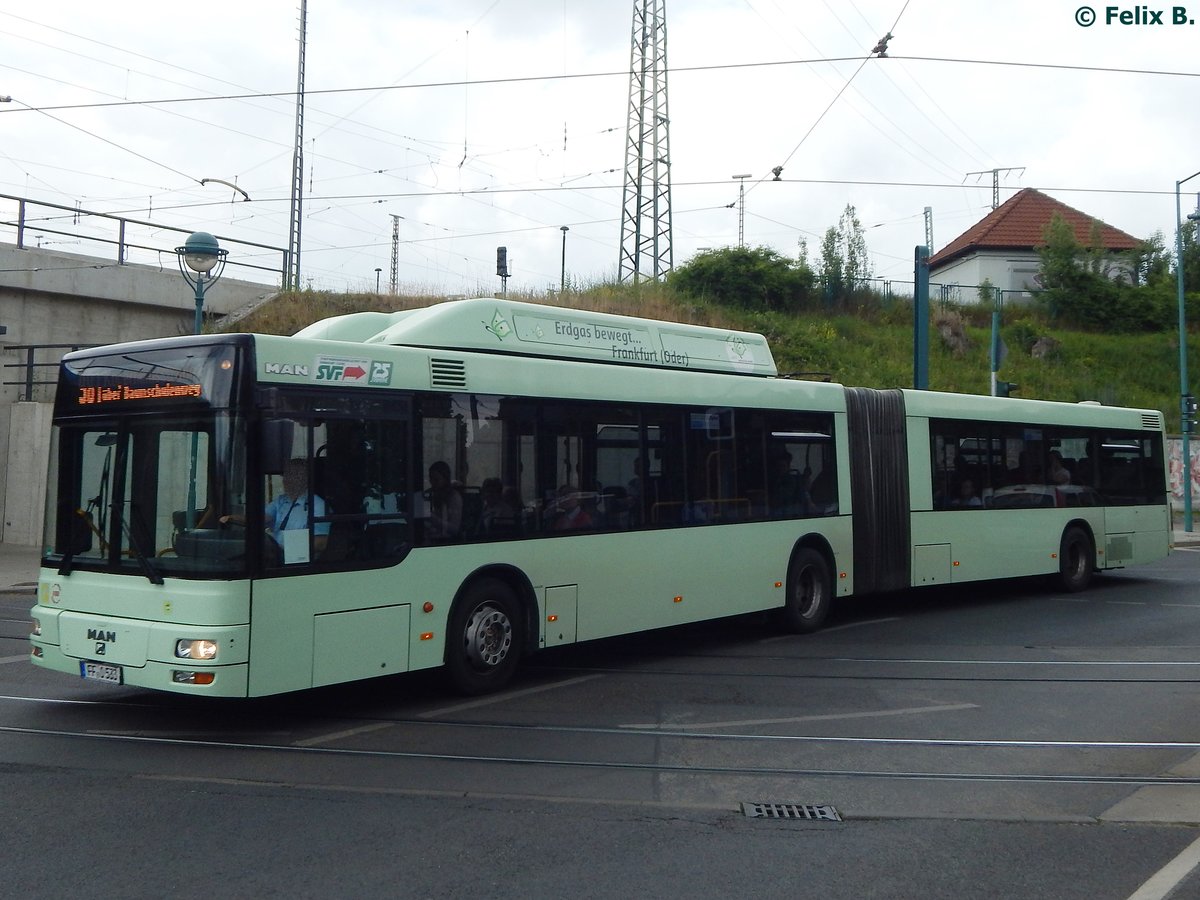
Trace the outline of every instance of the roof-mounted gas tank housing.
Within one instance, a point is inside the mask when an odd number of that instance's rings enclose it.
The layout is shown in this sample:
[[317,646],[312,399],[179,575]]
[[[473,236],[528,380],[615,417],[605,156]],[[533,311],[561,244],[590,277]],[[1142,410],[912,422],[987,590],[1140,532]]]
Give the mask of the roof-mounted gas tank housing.
[[321,320],[301,330],[296,336],[330,340],[541,357],[638,366],[772,377],[778,372],[766,339],[759,334],[488,298],[447,301],[427,308],[389,313],[363,312]]

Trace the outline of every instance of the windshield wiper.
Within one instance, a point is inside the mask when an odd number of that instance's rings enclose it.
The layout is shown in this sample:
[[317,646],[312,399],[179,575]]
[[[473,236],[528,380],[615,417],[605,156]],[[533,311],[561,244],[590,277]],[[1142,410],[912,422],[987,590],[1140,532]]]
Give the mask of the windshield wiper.
[[[121,515],[120,511],[114,509],[113,513],[118,517],[122,532],[126,539],[145,575],[152,584],[161,585],[165,583],[163,577],[153,565],[143,551],[139,542],[134,536],[126,520],[126,516]],[[144,526],[144,522],[139,513],[139,524]],[[133,513],[133,507],[131,502],[129,511]]]

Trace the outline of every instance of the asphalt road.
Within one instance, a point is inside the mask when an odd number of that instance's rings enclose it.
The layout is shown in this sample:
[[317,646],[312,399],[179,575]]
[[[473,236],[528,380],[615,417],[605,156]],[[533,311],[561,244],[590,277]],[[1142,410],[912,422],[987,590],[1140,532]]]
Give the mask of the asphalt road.
[[1200,552],[1187,548],[1159,565],[1110,574],[1081,595],[1059,594],[1031,581],[907,593],[842,604],[824,632],[804,637],[782,635],[759,618],[738,619],[556,650],[533,658],[510,690],[487,698],[457,698],[430,672],[257,701],[210,702],[100,686],[35,669],[25,660],[29,594],[0,594],[0,860],[7,891],[26,897],[447,897],[723,897],[784,892],[838,898],[1200,898],[1200,731]]

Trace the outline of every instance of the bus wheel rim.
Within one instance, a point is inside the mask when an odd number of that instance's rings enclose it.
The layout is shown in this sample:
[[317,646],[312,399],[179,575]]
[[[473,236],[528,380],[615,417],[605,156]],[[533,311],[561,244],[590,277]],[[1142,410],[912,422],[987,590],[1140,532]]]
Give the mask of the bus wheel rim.
[[468,620],[464,635],[464,644],[468,658],[472,664],[480,668],[492,668],[500,664],[506,657],[512,645],[513,637],[512,623],[504,612],[489,605],[485,605],[476,609]]
[[806,618],[810,616],[819,608],[821,600],[821,587],[819,581],[808,567],[799,573],[797,580],[797,609],[800,616]]

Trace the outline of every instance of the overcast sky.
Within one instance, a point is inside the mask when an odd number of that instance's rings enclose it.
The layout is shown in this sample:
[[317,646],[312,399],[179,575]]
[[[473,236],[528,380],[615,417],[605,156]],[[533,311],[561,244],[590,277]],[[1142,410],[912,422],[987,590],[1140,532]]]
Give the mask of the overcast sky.
[[[913,248],[924,242],[924,208],[932,207],[935,251],[991,210],[993,168],[1002,168],[1000,200],[1031,186],[1142,239],[1160,230],[1173,242],[1176,181],[1200,171],[1200,25],[1172,24],[1174,6],[1163,7],[1163,24],[1110,24],[1101,5],[1091,26],[1077,1],[991,2],[973,0],[671,0],[666,5],[674,259],[679,266],[700,248],[737,245],[739,173],[753,176],[745,182],[745,242],[795,256],[803,240],[814,256],[823,233],[853,203],[864,226],[876,276],[911,281]],[[308,0],[301,278],[317,290],[374,290],[377,266],[388,285],[394,216],[399,216],[400,290],[472,295],[496,291],[495,247],[506,245],[513,273],[508,289],[540,291],[559,286],[565,224],[567,278],[580,285],[615,279],[618,269],[633,0]],[[0,8],[0,97],[0,192],[283,248],[287,246],[299,46],[299,0],[211,0],[198,6],[131,1],[117,6],[71,0]],[[70,251],[98,252],[68,236],[41,234],[43,244]],[[890,29],[889,58],[861,61]],[[1184,212],[1195,209],[1200,176],[1184,186]],[[16,204],[0,198],[0,220],[13,221]],[[234,181],[252,200],[222,186],[199,179]],[[14,229],[0,225],[0,240],[14,241]]]

